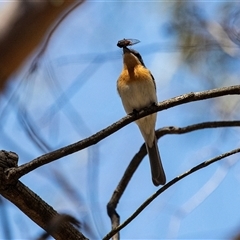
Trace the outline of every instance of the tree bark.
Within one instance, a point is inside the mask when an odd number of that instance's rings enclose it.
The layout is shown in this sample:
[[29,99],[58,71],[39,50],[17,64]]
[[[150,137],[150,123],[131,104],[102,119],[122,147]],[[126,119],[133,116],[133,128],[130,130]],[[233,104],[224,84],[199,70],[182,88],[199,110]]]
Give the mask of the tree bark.
[[87,238],[81,233],[70,223],[66,221],[61,221],[58,225],[51,229],[51,223],[54,219],[58,218],[62,215],[59,214],[50,206],[37,195],[22,183],[19,181],[13,182],[12,184],[8,184],[6,180],[6,175],[7,169],[17,165],[18,157],[16,153],[4,151],[0,151],[0,194],[11,202],[21,210],[25,214],[38,225],[41,227],[56,239],[62,240],[71,239],[75,239],[86,240]]

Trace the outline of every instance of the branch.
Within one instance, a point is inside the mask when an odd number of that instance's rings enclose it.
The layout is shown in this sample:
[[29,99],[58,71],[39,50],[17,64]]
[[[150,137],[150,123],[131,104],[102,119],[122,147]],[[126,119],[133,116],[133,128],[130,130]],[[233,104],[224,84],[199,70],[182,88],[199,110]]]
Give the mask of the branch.
[[[60,1],[49,1],[17,1],[7,4],[8,9],[4,9],[8,13],[0,12],[0,21],[4,24],[0,31],[0,91],[8,78],[22,63],[27,57],[38,45],[43,39],[50,26],[54,23],[56,19],[70,7],[78,2],[76,0]],[[81,3],[85,1],[82,0]]]
[[240,125],[240,121],[215,121],[211,122],[205,122],[191,125],[184,127],[176,127],[174,126],[164,127],[158,130],[156,130],[156,134],[157,138],[158,139],[165,135],[170,134],[182,134],[187,133],[198,130],[213,128],[226,127],[239,127]]
[[[146,148],[144,143],[139,150],[135,155],[129,164],[123,175],[123,176],[115,190],[110,200],[107,205],[107,212],[112,224],[112,229],[116,228],[120,223],[120,217],[116,210],[117,205],[125,190],[133,175],[147,153]],[[175,126],[164,127],[156,131],[156,135],[157,139],[158,139],[165,135],[170,134],[181,134],[188,133],[194,131],[208,128],[229,127],[240,127],[240,121],[216,121],[214,122],[205,122],[184,127],[173,127]],[[116,239],[120,239],[118,235],[113,235],[116,236]]]
[[90,137],[80,141],[59,149],[43,155],[35,159],[30,162],[15,168],[9,169],[8,174],[8,181],[10,182],[20,178],[24,175],[37,168],[58,159],[81,150],[97,143],[125,126],[130,123],[138,119],[159,111],[165,110],[176,106],[191,102],[199,101],[227,95],[240,95],[240,85],[233,86],[220,88],[199,92],[193,93],[193,92],[175,97],[165,101],[159,103],[155,106],[152,106],[142,111],[137,115],[136,114],[128,115],[123,118],[117,122],[106,128],[98,132]]
[[10,167],[17,166],[18,157],[16,153],[4,151],[0,151],[0,194],[11,202],[16,206],[32,220],[50,234],[56,239],[77,239],[84,240],[88,239],[84,236],[75,228],[70,223],[72,218],[69,218],[64,221],[55,224],[52,230],[52,221],[55,221],[55,219],[62,219],[61,215],[57,213],[54,209],[45,202],[37,195],[19,181],[15,181],[15,182],[9,185],[6,179],[5,171]]
[[215,162],[232,155],[240,152],[240,148],[236,148],[238,149],[235,149],[226,153],[220,155],[207,161],[203,162],[196,166],[179,176],[173,179],[161,188],[156,192],[141,205],[127,220],[107,234],[103,239],[104,240],[108,240],[126,226],[142,212],[150,203],[162,193],[170,187],[182,179],[201,169],[206,167]]

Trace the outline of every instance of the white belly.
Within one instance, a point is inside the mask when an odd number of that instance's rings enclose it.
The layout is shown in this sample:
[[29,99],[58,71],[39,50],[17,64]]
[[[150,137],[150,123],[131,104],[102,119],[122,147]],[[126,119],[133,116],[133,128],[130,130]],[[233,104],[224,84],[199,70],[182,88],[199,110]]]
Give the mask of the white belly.
[[[133,112],[133,110],[137,110],[138,111],[153,104],[157,102],[157,99],[155,87],[153,81],[135,81],[128,84],[126,85],[121,87],[120,90],[118,87],[119,94],[122,100],[123,105],[125,110],[128,114]],[[156,118],[157,116],[155,112],[154,114],[147,116],[136,121],[137,125],[138,125],[147,144],[151,147],[154,140],[155,134],[155,130]]]
[[134,109],[138,111],[142,109],[151,105],[152,104],[157,102],[157,99],[155,87],[153,81],[135,81],[121,87],[119,90],[119,94],[122,100],[123,105],[125,110],[128,114],[132,112],[133,112]]

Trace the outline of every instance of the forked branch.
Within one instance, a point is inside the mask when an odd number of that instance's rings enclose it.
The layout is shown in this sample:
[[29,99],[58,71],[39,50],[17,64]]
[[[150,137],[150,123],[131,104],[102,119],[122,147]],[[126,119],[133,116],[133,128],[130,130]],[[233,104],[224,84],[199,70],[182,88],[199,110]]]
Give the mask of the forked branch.
[[168,182],[167,184],[162,187],[157,191],[140,206],[129,218],[120,225],[107,234],[103,239],[103,240],[107,240],[109,239],[116,234],[122,229],[126,226],[142,212],[150,203],[162,193],[170,187],[182,179],[201,169],[206,167],[213,163],[222,159],[240,152],[240,147],[229,152],[227,152],[209,160],[203,162],[189,170],[177,177]]

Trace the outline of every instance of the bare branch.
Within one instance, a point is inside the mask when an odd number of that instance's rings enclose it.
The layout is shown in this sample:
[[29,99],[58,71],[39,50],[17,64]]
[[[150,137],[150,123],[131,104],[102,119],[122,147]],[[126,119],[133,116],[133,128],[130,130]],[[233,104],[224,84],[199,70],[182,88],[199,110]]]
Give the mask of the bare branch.
[[[78,1],[73,0],[63,1],[52,1],[18,1],[7,4],[12,4],[11,12],[8,17],[6,22],[3,18],[7,16],[5,14],[1,14],[0,21],[5,24],[0,30],[0,70],[0,90],[8,78],[22,63],[26,57],[30,54],[43,39],[45,34],[49,29],[49,28],[54,22],[64,11],[77,2]],[[84,0],[81,1],[81,3],[85,1]]]
[[[114,192],[110,200],[107,205],[107,212],[112,224],[112,229],[115,229],[120,223],[120,217],[116,210],[117,206],[118,203],[127,186],[136,170],[143,159],[146,155],[147,153],[146,149],[145,144],[143,144],[140,149],[135,155],[129,164],[127,168],[124,173],[124,174]],[[119,237],[119,233],[117,233],[113,236],[113,240],[117,239],[121,239]]]
[[13,181],[19,178],[33,170],[39,167],[58,159],[81,150],[85,148],[95,144],[122,128],[128,124],[138,119],[146,116],[155,112],[164,110],[180,105],[196,101],[209,99],[222,96],[229,95],[240,95],[240,85],[236,85],[234,86],[220,88],[199,92],[184,94],[159,103],[155,106],[152,106],[140,112],[138,115],[134,114],[128,115],[123,118],[117,122],[106,128],[98,132],[90,137],[67,146],[43,155],[35,159],[28,163],[22,165],[16,168],[9,169],[8,174],[8,178],[9,182]]
[[[117,206],[118,203],[125,190],[133,175],[147,153],[146,148],[144,142],[129,164],[123,175],[123,176],[115,190],[108,204],[107,205],[107,209],[108,215],[111,220],[112,224],[112,229],[116,228],[120,223],[120,217],[116,210]],[[218,121],[213,122],[205,122],[184,127],[177,127],[171,126],[162,128],[157,130],[156,133],[157,139],[158,139],[165,135],[170,134],[183,134],[198,130],[209,128],[230,127],[240,127],[240,121]]]
[[178,127],[172,126],[164,127],[158,130],[156,130],[156,135],[158,139],[165,135],[170,134],[182,134],[187,133],[198,130],[213,128],[226,127],[239,127],[240,125],[240,121],[214,121],[212,122],[205,122],[191,125],[184,127]]
[[15,181],[15,182],[9,185],[6,180],[6,176],[5,171],[10,167],[17,165],[18,157],[16,153],[4,151],[0,151],[0,194],[11,202],[16,206],[32,220],[46,231],[47,231],[56,239],[77,239],[86,240],[86,238],[75,228],[70,223],[70,221],[63,222],[57,226],[54,230],[49,231],[49,227],[51,227],[51,220],[61,218],[59,214],[50,206],[45,202],[37,195],[19,181]]
[[182,179],[195,172],[210,165],[211,164],[215,163],[215,162],[232,155],[240,152],[240,148],[238,148],[220,155],[216,157],[201,163],[198,165],[187,171],[181,175],[173,179],[166,184],[157,191],[140,206],[127,220],[107,234],[103,239],[103,240],[107,240],[109,239],[126,226],[142,212],[150,203],[162,193],[170,187]]

